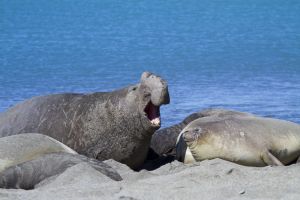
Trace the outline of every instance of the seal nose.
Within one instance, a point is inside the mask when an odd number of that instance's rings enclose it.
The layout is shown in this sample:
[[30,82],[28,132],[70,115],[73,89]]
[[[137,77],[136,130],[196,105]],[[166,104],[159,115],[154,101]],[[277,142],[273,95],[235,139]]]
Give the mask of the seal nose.
[[158,86],[158,87],[152,90],[151,99],[154,105],[159,106],[165,104],[165,105],[170,103],[170,98],[168,90],[168,87],[164,81],[161,81],[162,86]]
[[168,89],[168,85],[166,81],[160,77],[152,73],[148,72],[144,72],[141,77],[141,84],[151,92],[151,102],[156,106],[160,106],[164,104],[169,104],[170,102],[170,97]]
[[192,142],[198,139],[199,135],[199,134],[201,131],[201,129],[197,128],[194,129],[185,131],[183,134],[183,139],[187,142]]

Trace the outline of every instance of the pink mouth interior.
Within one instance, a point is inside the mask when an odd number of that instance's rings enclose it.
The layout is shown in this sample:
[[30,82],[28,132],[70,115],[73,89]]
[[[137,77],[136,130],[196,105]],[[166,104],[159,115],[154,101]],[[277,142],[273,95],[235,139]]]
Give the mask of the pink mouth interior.
[[147,105],[144,111],[145,111],[145,112],[147,116],[150,121],[152,120],[160,117],[160,107],[158,106],[156,106],[150,101]]

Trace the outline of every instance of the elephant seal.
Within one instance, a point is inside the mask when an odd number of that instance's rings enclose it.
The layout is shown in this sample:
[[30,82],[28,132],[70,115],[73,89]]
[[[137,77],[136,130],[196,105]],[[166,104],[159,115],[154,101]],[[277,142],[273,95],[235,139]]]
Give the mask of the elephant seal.
[[76,152],[67,146],[56,140],[52,138],[45,135],[34,133],[25,133],[27,134],[22,134],[9,136],[0,138],[0,172],[9,167],[15,165],[17,165],[26,161],[32,160],[49,153],[63,152],[73,154],[77,154]]
[[134,169],[140,166],[146,158],[152,135],[156,130],[160,128],[160,106],[170,102],[168,86],[165,80],[149,72],[143,72],[140,83],[118,90],[111,92],[98,92],[90,94],[60,94],[36,97],[32,98],[13,107],[0,115],[0,137],[29,132],[38,132],[49,136],[65,144],[80,154],[86,155],[91,158],[95,158],[99,160],[113,159],[123,163]]
[[12,188],[31,189],[41,181],[49,177],[60,174],[69,167],[81,162],[85,162],[97,170],[114,180],[123,180],[118,173],[110,167],[100,161],[77,154],[75,151],[65,145],[54,139],[45,135],[34,133],[25,133],[27,134],[22,134],[4,137],[0,138],[0,188]]
[[151,141],[150,148],[148,152],[147,158],[145,162],[138,170],[144,169],[152,171],[162,166],[175,160],[176,154],[176,140],[182,129],[192,121],[200,117],[202,117],[201,113],[193,113],[187,117],[181,122],[172,126],[158,130],[153,134]]
[[25,190],[33,189],[38,184],[42,181],[46,179],[62,173],[68,168],[75,165],[80,163],[85,162],[96,170],[112,179],[113,180],[118,181],[122,180],[122,179],[118,172],[108,165],[98,160],[81,155],[77,154],[72,154],[64,152],[60,152],[58,153],[52,153],[46,154],[35,159],[21,163],[17,165],[9,167],[2,171],[0,171],[0,188],[13,189],[27,189]]
[[297,160],[300,155],[300,125],[290,122],[282,120],[255,116],[251,114],[233,111],[215,109],[206,111],[207,116],[194,120],[182,130],[178,138],[177,145],[177,158],[186,163],[208,159],[219,158],[243,165],[250,166],[283,165],[289,164]]
[[203,117],[208,113],[200,112],[195,112],[197,113],[193,113],[186,117],[183,121],[179,123],[166,128],[160,129],[155,132],[152,137],[151,141],[150,150],[149,150],[147,158],[145,162],[141,167],[140,169],[153,170],[154,170],[162,166],[175,160],[176,154],[176,143],[178,136],[182,130],[184,128],[192,121],[201,117]]

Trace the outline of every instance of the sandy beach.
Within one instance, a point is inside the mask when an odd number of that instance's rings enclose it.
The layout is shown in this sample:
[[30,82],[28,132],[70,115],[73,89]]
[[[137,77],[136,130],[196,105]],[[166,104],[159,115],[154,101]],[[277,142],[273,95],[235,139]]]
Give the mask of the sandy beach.
[[233,163],[218,159],[202,161],[191,165],[186,165],[176,161],[167,164],[153,171],[149,171],[143,170],[139,172],[135,172],[126,166],[113,160],[104,161],[117,170],[124,179],[118,182],[112,180],[87,165],[83,163],[73,166],[58,176],[44,181],[35,189],[30,191],[9,189],[11,190],[0,189],[0,200],[15,200],[20,199],[24,200],[35,199],[46,200],[61,199],[65,200],[70,199],[88,199],[86,200],[101,199],[158,199],[273,199],[300,199],[300,193],[299,189],[300,183],[300,164],[294,164],[289,166],[271,167],[247,167],[238,165]]
[[[245,1],[127,1],[83,0],[21,1],[1,0],[0,6],[0,171],[15,165],[11,174],[14,179],[3,179],[5,172],[0,176],[0,184],[9,185],[7,180],[19,180],[10,185],[20,189],[23,181],[35,189],[31,190],[0,188],[0,200],[150,200],[203,199],[300,200],[300,12],[300,1],[263,1],[259,0]],[[215,108],[249,113],[259,116],[296,123],[296,125],[265,121],[259,125],[255,119],[242,120],[221,121],[219,116],[209,122],[207,115],[192,115],[207,109]],[[217,138],[208,148],[197,148],[193,153],[204,161],[184,165],[186,150],[183,141],[193,144],[200,144],[202,134],[204,139]],[[6,137],[22,133],[41,133],[57,140],[34,140],[30,137],[26,142],[8,141]],[[119,173],[123,180],[115,181],[95,169],[103,167],[101,161],[105,162]],[[176,155],[176,143],[178,135],[194,116],[205,118],[207,124],[201,122],[180,136]],[[60,153],[57,148],[72,154],[65,157],[45,154]],[[246,167],[235,163],[257,166],[269,165],[265,167]],[[76,152],[88,158],[78,158]],[[299,160],[297,164],[288,165],[295,160]],[[89,162],[91,157],[99,162]],[[214,145],[223,147],[215,150]],[[214,158],[223,158],[232,162]]]

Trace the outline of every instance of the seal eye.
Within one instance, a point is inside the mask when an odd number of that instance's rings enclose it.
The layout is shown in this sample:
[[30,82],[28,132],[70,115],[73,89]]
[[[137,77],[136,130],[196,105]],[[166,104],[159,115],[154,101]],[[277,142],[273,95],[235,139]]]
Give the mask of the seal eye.
[[130,89],[132,91],[136,91],[137,90],[137,86],[135,86]]

